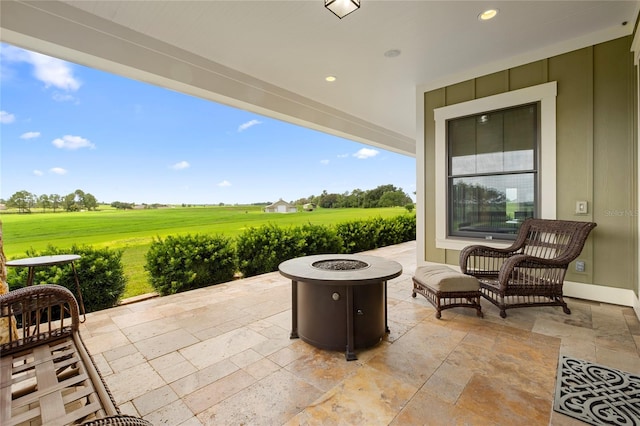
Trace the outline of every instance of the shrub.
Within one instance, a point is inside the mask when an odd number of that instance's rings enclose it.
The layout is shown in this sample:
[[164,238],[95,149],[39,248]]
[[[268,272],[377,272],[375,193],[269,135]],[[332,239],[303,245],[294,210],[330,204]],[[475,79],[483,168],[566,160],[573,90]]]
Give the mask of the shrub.
[[416,236],[416,224],[415,215],[400,215],[392,218],[380,219],[377,224],[378,228],[378,236],[377,247],[382,247],[397,244],[408,241],[415,240]]
[[375,220],[375,224],[377,231],[376,248],[396,244],[402,241],[399,235],[397,235],[394,224],[395,224],[395,220],[378,218]]
[[378,227],[373,218],[368,220],[360,220],[340,223],[336,225],[336,229],[337,233],[343,241],[344,247],[344,252],[352,254],[377,248],[378,232]]
[[339,253],[343,252],[343,241],[338,235],[335,229],[327,226],[307,224],[293,230],[298,234],[298,238],[302,239],[303,243],[299,247],[303,250],[298,253],[294,253],[296,257],[309,255],[335,253]]
[[[43,251],[28,250],[25,257],[32,257],[76,253],[82,257],[74,262],[76,269],[86,312],[92,312],[115,306],[125,290],[126,280],[121,261],[122,251],[105,248],[97,249],[90,246],[80,246],[74,245],[69,249],[60,249],[50,245]],[[57,284],[68,288],[79,301],[77,292],[75,278],[70,264],[35,268],[33,285],[42,284]],[[28,268],[10,268],[8,272],[8,282],[11,290],[27,285]]]
[[415,239],[416,230],[415,215],[400,215],[392,218],[384,219],[379,217],[377,218],[340,223],[336,225],[336,230],[339,237],[343,240],[345,253],[356,253],[403,242],[410,241]]
[[300,256],[329,253],[338,253],[342,251],[342,241],[334,230],[327,226],[307,224],[300,227],[281,228],[275,225],[271,224],[256,228],[250,228],[237,238],[237,251],[240,271],[246,276],[252,276],[275,271],[281,262]]
[[154,239],[146,255],[145,270],[149,271],[150,283],[159,294],[167,295],[229,281],[233,279],[236,268],[235,261],[235,251],[231,240],[222,236],[196,235],[185,235],[183,236],[169,236],[163,240],[159,237]]
[[403,242],[412,241],[416,239],[416,215],[415,214],[411,215],[401,215],[391,219],[394,221],[394,227],[395,231],[400,237],[399,243]]
[[298,237],[297,233],[290,228],[281,228],[273,224],[269,224],[256,228],[250,228],[237,237],[237,251],[239,267],[244,276],[252,276],[277,270],[278,265],[282,262],[297,256],[295,254],[303,252],[304,240]]

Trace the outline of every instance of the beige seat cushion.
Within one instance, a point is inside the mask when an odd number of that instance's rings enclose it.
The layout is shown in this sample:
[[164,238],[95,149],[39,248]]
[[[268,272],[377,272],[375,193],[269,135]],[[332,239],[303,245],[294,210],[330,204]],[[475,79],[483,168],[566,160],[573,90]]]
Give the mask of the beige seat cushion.
[[414,279],[420,283],[431,288],[437,292],[462,292],[479,290],[479,283],[477,279],[471,276],[463,274],[443,265],[430,265],[428,266],[422,266],[417,268],[414,275]]

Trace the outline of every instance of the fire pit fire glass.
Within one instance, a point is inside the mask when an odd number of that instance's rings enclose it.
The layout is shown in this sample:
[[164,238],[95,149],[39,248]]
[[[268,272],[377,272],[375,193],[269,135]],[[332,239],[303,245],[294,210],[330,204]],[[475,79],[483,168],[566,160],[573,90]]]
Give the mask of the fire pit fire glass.
[[373,256],[328,254],[302,257],[289,260],[279,264],[279,270],[282,275],[292,280],[292,327],[291,338],[298,338],[319,348],[331,350],[346,350],[347,361],[357,359],[353,350],[360,348],[366,348],[379,343],[388,330],[387,324],[386,285],[387,280],[397,277],[403,272],[400,263]]
[[330,259],[328,260],[324,260],[318,261],[313,263],[312,266],[319,269],[330,270],[353,270],[362,269],[370,266],[365,262],[359,260],[349,259]]

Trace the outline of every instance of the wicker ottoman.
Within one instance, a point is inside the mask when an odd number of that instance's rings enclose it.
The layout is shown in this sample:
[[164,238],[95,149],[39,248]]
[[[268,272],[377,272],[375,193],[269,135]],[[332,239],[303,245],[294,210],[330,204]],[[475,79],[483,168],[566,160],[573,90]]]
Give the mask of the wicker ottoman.
[[413,290],[412,297],[416,297],[417,293],[423,295],[436,309],[436,318],[441,319],[441,310],[457,307],[468,307],[476,309],[477,316],[483,317],[480,304],[480,297],[479,284],[478,280],[474,277],[460,273],[446,266],[438,265],[432,265],[428,266],[422,266],[417,268],[413,277]]

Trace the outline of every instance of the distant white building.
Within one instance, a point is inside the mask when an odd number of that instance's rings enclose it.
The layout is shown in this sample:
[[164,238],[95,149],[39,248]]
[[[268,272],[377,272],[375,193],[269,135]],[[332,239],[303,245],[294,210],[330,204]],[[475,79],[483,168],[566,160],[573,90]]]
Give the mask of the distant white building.
[[278,200],[278,201],[264,208],[264,212],[269,213],[297,213],[297,207],[281,199]]
[[313,203],[307,203],[303,205],[303,210],[306,211],[313,211],[316,207],[317,206]]

